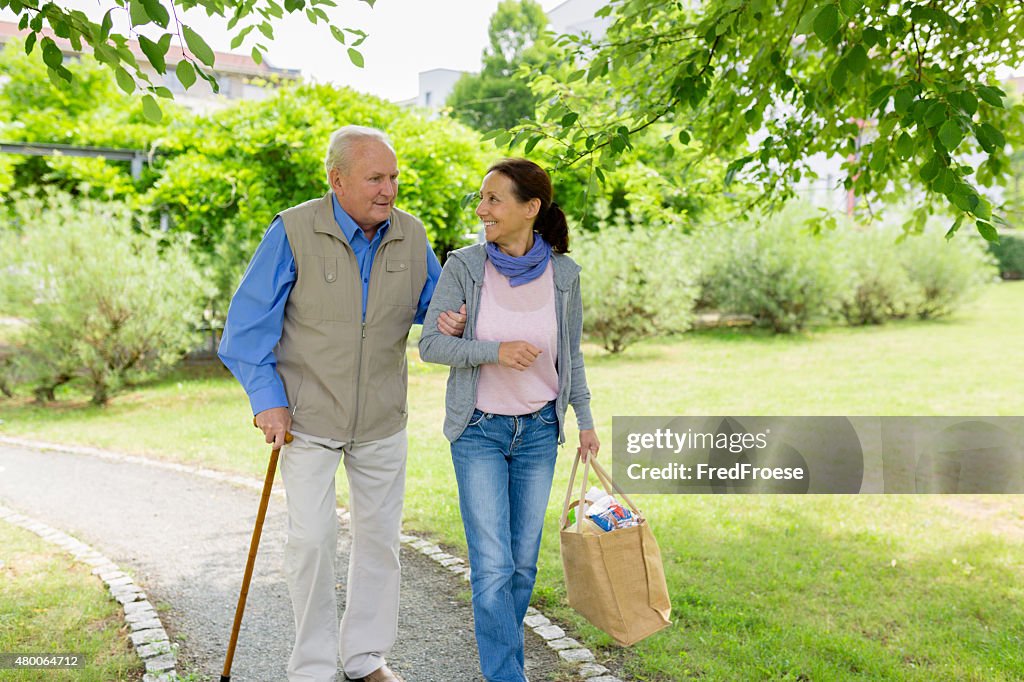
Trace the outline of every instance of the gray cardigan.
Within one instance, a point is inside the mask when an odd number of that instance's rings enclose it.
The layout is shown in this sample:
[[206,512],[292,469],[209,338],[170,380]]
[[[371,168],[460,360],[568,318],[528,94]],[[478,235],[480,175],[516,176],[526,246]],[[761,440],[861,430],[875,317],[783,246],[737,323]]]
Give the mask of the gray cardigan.
[[[456,440],[467,426],[475,408],[480,364],[498,364],[499,342],[474,340],[474,336],[486,261],[486,250],[482,243],[450,252],[434,292],[423,326],[419,347],[421,358],[426,361],[450,365],[451,369],[447,385],[444,434],[450,442]],[[572,404],[580,430],[594,428],[580,342],[582,334],[582,307],[579,276],[580,268],[570,257],[553,253],[551,259],[555,284],[558,337],[556,366],[559,390],[555,403],[559,427],[558,444],[565,443],[564,426],[567,405]],[[446,336],[437,329],[437,321],[442,311],[459,309],[464,302],[467,308],[467,324],[462,338]]]

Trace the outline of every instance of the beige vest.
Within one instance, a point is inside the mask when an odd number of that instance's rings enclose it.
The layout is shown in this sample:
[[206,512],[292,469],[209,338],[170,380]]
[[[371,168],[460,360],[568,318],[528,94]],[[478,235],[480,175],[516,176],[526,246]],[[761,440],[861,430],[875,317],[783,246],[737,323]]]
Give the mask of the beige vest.
[[286,305],[281,339],[275,350],[278,371],[283,381],[293,418],[293,429],[303,433],[345,441],[364,442],[389,437],[405,427],[407,420],[407,385],[406,342],[427,275],[425,230],[418,218],[394,208],[390,224],[373,262],[369,285],[366,318],[362,320],[362,288],[358,263],[350,245],[334,219],[330,192],[325,197],[290,208],[280,214],[296,264],[297,278]]

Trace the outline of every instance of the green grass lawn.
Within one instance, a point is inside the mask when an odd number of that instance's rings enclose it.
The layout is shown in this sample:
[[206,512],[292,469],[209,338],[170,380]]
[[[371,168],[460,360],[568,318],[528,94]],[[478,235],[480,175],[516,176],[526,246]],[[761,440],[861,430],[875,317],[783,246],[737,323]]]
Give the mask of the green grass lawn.
[[29,532],[0,521],[0,628],[0,653],[81,654],[86,667],[78,669],[0,669],[0,680],[71,680],[87,682],[105,682],[141,679],[145,667],[130,649],[119,605],[109,597],[101,581],[92,575],[88,566],[78,563]]
[[[559,463],[540,563],[536,603],[574,625],[584,642],[640,680],[1008,680],[1024,680],[1024,496],[637,496],[661,543],[674,609],[672,627],[625,651],[565,608],[555,511],[563,496],[575,443],[572,437]],[[612,415],[1024,415],[1024,352],[1024,282],[991,286],[979,301],[947,321],[897,323],[875,328],[827,328],[788,338],[741,330],[710,331],[642,344],[615,358],[590,345],[586,349],[593,407],[609,464]],[[83,395],[43,409],[23,400],[0,402],[1,433],[92,445],[257,475],[265,470],[267,447],[253,427],[243,391],[220,368],[192,368],[117,398],[105,409],[90,407]],[[455,548],[465,549],[447,443],[441,434],[446,368],[420,363],[413,351],[410,366],[410,449],[406,525]],[[339,475],[340,502],[345,503],[344,476]]]

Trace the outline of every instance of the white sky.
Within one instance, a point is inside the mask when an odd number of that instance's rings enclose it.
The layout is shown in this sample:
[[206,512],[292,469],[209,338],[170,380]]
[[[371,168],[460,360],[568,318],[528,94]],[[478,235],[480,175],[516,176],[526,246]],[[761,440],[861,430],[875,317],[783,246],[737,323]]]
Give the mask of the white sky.
[[[479,71],[482,51],[488,42],[487,25],[500,0],[378,0],[372,9],[361,0],[338,0],[338,8],[327,10],[336,26],[363,29],[370,35],[360,48],[365,60],[365,67],[361,70],[350,63],[345,48],[334,40],[327,25],[321,22],[315,28],[303,17],[291,17],[275,23],[275,40],[268,45],[267,60],[275,66],[301,69],[305,76],[319,82],[332,82],[392,100],[410,99],[418,94],[418,72],[438,68]],[[230,51],[230,36],[224,28],[225,22],[210,19],[201,11],[191,11],[182,18],[200,33],[215,50]],[[71,0],[60,3],[77,7],[98,18],[112,5],[111,0]],[[268,43],[258,31],[253,31],[238,52],[248,54],[256,36]],[[546,12],[561,4],[562,0],[539,0]],[[11,21],[15,16],[8,10],[3,10],[0,18]],[[114,23],[123,32],[125,25]]]

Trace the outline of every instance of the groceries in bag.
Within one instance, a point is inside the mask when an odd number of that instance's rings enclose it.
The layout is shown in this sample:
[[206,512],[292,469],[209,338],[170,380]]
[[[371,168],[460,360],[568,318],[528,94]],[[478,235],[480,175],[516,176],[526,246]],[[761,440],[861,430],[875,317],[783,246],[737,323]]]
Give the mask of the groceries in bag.
[[[626,508],[619,504],[613,496],[595,486],[590,488],[584,498],[584,521],[586,522],[585,531],[607,532],[638,525],[638,519]],[[576,523],[576,509],[574,505],[569,511],[568,520],[567,518],[569,528]]]

